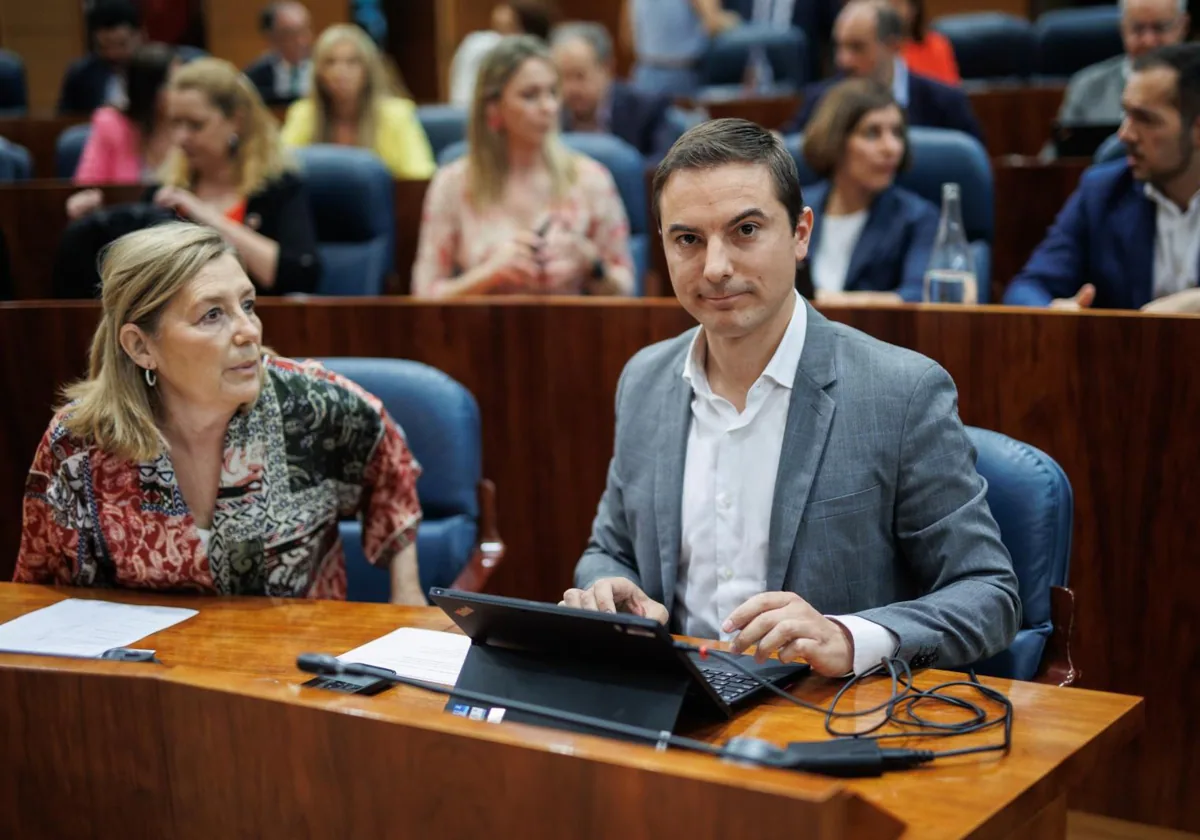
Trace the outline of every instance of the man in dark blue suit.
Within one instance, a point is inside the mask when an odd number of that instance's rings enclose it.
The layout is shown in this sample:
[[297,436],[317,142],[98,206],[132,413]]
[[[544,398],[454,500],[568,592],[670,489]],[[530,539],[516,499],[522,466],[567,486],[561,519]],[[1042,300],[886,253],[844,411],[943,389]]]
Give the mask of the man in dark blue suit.
[[609,34],[601,23],[565,23],[555,29],[551,38],[553,56],[560,73],[563,99],[563,129],[569,131],[595,132],[612,134],[635,148],[652,164],[660,161],[685,128],[681,116],[672,113],[670,97],[646,93],[614,80],[613,45]]
[[1189,43],[1161,48],[1136,59],[1121,100],[1126,115],[1119,132],[1128,152],[1126,159],[1090,168],[1043,241],[1004,295],[1005,304],[1076,309],[1086,307],[1133,309],[1162,312],[1200,312],[1200,108],[1200,44]]
[[137,8],[127,0],[98,0],[86,13],[86,26],[91,52],[71,64],[62,82],[57,109],[60,114],[89,114],[95,109],[107,104],[122,104],[125,98],[124,75],[134,52],[141,42],[141,21]]
[[982,133],[965,94],[961,90],[910,72],[898,54],[903,33],[901,19],[893,9],[881,0],[850,0],[838,16],[834,26],[835,58],[841,76],[806,86],[803,92],[803,104],[798,114],[786,129],[787,133],[802,131],[825,92],[845,76],[874,78],[891,89],[898,104],[906,111],[909,125],[960,130],[982,140]]

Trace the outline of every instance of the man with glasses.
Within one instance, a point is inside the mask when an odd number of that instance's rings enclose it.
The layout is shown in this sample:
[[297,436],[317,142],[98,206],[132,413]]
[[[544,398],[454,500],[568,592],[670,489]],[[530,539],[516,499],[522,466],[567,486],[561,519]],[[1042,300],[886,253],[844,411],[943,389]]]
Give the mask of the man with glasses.
[[1159,47],[1179,43],[1185,39],[1189,29],[1189,18],[1186,12],[1186,0],[1122,0],[1121,5],[1121,31],[1125,52],[1079,71],[1070,79],[1058,117],[1059,123],[1065,125],[1117,125],[1122,119],[1121,98],[1133,61]]

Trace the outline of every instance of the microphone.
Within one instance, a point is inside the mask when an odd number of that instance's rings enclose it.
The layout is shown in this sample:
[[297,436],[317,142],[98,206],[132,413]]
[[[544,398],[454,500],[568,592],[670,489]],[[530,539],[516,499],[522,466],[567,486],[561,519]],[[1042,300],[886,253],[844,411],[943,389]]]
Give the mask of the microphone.
[[304,672],[327,676],[338,675],[344,673],[345,667],[344,663],[336,657],[327,654],[311,653],[304,653],[297,656],[297,667]]

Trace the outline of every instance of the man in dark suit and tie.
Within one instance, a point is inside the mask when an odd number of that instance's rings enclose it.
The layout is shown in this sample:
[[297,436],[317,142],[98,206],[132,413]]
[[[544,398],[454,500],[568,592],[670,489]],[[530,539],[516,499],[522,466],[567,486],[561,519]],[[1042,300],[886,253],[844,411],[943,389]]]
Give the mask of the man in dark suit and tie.
[[834,26],[835,60],[841,76],[806,86],[801,109],[786,131],[791,132],[802,131],[823,95],[835,83],[846,76],[874,78],[891,89],[898,104],[906,110],[909,125],[960,130],[982,140],[982,133],[965,94],[960,90],[909,71],[898,54],[903,32],[901,18],[890,6],[880,0],[850,0],[838,16]]
[[127,0],[99,0],[87,10],[86,25],[91,52],[71,64],[63,80],[57,107],[59,114],[88,114],[105,104],[122,105],[125,99],[124,75],[133,53],[142,41],[141,22],[137,8]]
[[608,133],[623,140],[635,148],[652,164],[662,159],[681,132],[681,126],[670,115],[671,101],[667,96],[642,92],[629,85],[614,80],[613,44],[609,34],[602,24],[581,22],[564,24],[555,29],[551,38],[553,56],[560,73],[564,105],[563,114],[563,130]]
[[271,51],[246,68],[245,74],[254,83],[266,105],[285,105],[307,94],[311,65],[310,57],[313,40],[310,13],[300,2],[277,2],[265,8],[260,21],[260,28],[272,47]]

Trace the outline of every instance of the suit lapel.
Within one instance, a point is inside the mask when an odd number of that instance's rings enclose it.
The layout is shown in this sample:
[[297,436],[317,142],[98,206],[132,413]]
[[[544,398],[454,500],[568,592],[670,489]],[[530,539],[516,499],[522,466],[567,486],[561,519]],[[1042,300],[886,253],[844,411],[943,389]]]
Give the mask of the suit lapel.
[[690,342],[684,345],[683,353],[671,368],[670,380],[663,390],[658,415],[658,427],[655,446],[656,460],[654,483],[654,500],[664,605],[668,611],[672,609],[681,544],[681,518],[684,468],[691,415],[692,390],[682,376],[684,360],[690,348]]
[[1136,182],[1138,193],[1136,205],[1136,217],[1134,225],[1126,230],[1126,247],[1132,256],[1131,263],[1134,270],[1133,282],[1130,287],[1132,298],[1128,303],[1129,308],[1137,309],[1154,299],[1154,257],[1156,238],[1156,225],[1157,207],[1150,198],[1141,193],[1143,186]]
[[[883,193],[868,210],[868,218],[852,252],[844,286],[845,290],[872,290],[865,272],[867,267],[877,263],[876,255],[891,246],[891,239],[896,234],[895,222],[899,219],[899,215],[887,200],[894,197],[889,193]],[[890,261],[878,261],[886,264]]]
[[836,379],[834,355],[837,336],[830,322],[806,304],[808,322],[805,342],[793,387],[785,428],[773,498],[770,525],[766,590],[779,591],[783,588],[799,525],[816,475],[820,466],[834,413],[835,403],[824,389]]

